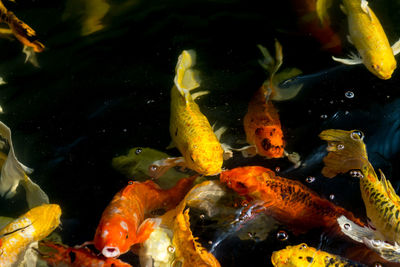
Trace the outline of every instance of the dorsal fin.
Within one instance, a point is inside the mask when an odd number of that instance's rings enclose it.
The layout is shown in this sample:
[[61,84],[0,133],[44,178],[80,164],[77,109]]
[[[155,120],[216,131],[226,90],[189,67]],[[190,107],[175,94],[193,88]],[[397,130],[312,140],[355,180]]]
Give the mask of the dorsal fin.
[[390,181],[387,180],[383,172],[379,169],[379,170],[381,177],[380,183],[381,183],[383,188],[387,195],[396,205],[400,205],[400,198],[396,193],[390,182]]

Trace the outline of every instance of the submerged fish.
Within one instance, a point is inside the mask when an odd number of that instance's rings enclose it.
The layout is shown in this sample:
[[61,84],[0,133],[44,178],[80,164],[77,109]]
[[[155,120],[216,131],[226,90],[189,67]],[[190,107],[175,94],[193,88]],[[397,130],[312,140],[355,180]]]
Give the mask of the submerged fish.
[[150,180],[143,182],[136,182],[132,181],[123,189],[114,196],[111,202],[104,211],[95,233],[94,242],[95,247],[106,257],[117,257],[121,254],[126,253],[132,245],[144,242],[159,223],[159,219],[148,218],[151,211],[159,209],[169,209],[174,208],[189,190],[193,184],[194,177],[181,179],[173,188],[166,190],[161,189],[157,184]]
[[[390,79],[392,74],[395,69],[397,64],[394,55],[397,55],[400,51],[400,40],[391,47],[389,44],[387,37],[378,19],[368,4],[367,0],[343,0],[342,10],[346,13],[348,20],[349,35],[348,39],[356,48],[359,54],[360,55],[351,54],[349,59],[337,58],[333,57],[333,59],[339,62],[350,65],[363,63],[369,71],[381,79]],[[324,3],[332,0],[317,0]],[[322,6],[328,7],[328,4],[319,4]]]
[[49,235],[60,223],[61,210],[59,206],[54,204],[45,204],[34,208],[10,223],[2,229],[0,230],[0,234],[2,242],[0,249],[0,266],[12,266],[22,261],[25,253],[29,245],[42,239]]
[[272,263],[275,267],[301,267],[305,266],[310,267],[361,267],[366,266],[362,264],[354,262],[340,256],[336,255],[307,246],[307,244],[303,243],[295,246],[288,246],[284,249],[277,251],[273,252],[271,259]]
[[15,38],[19,40],[23,45],[33,48],[34,52],[42,52],[44,49],[44,45],[37,40],[36,33],[31,27],[16,17],[13,12],[7,10],[7,9],[0,0],[0,22],[7,23],[10,28]]
[[313,191],[305,186],[300,182],[277,176],[272,170],[257,166],[248,166],[246,167],[240,167],[230,170],[222,172],[220,176],[220,180],[240,195],[244,196],[250,201],[255,201],[258,208],[251,207],[256,212],[265,212],[273,217],[278,221],[290,227],[296,233],[303,233],[313,228],[321,227],[325,230],[332,231],[336,234],[341,233],[340,228],[337,223],[336,219],[342,215],[350,216],[356,223],[363,226],[365,224],[357,218],[350,212],[341,207],[337,206],[328,200],[320,197]]
[[192,49],[188,51],[184,50],[178,59],[174,81],[175,84],[171,91],[170,135],[172,139],[172,143],[176,146],[183,156],[182,158],[170,158],[163,161],[156,162],[153,166],[153,177],[158,177],[165,171],[163,169],[178,165],[186,167],[204,175],[215,175],[221,172],[224,151],[218,139],[206,117],[201,112],[199,107],[194,100],[199,96],[209,92],[198,92],[192,95],[190,91],[200,86],[200,84],[192,67],[195,65],[195,53]]
[[[362,228],[351,223],[352,219],[342,217],[338,220],[343,232],[358,242],[362,242],[379,253],[384,258],[390,260],[400,262],[400,247],[396,244],[400,244],[400,199],[394,190],[390,182],[386,180],[384,175],[381,171],[381,179],[379,179],[368,159],[365,145],[363,141],[364,135],[358,130],[349,131],[329,129],[321,132],[320,137],[322,139],[328,141],[328,154],[324,159],[325,166],[322,172],[326,177],[332,177],[340,173],[345,173],[351,170],[351,175],[360,179],[360,189],[368,217],[375,230],[367,227]],[[385,256],[382,252],[392,249],[395,255]],[[382,241],[390,242],[393,246]]]
[[[256,154],[270,158],[280,158],[285,155],[290,156],[284,149],[285,143],[283,139],[283,132],[278,112],[271,100],[278,101],[287,100],[296,96],[302,87],[302,85],[296,85],[290,88],[283,89],[279,87],[279,83],[286,79],[299,75],[301,71],[297,69],[291,69],[277,73],[282,63],[282,48],[278,41],[275,41],[276,58],[275,61],[265,47],[259,46],[264,56],[264,60],[260,63],[268,72],[269,77],[254,95],[249,103],[247,112],[244,118],[244,128],[247,140],[250,146],[239,149],[246,153],[243,155],[252,154],[250,150],[254,150]],[[299,158],[294,159],[294,154],[289,157],[298,162]]]
[[12,198],[16,194],[17,186],[21,183],[24,188],[26,193],[26,198],[30,209],[45,203],[49,203],[48,195],[26,175],[34,171],[18,161],[14,153],[14,150],[11,138],[11,131],[4,123],[0,122],[0,165],[1,169],[0,186],[0,196],[7,198]]
[[[163,262],[167,264],[162,266],[175,266],[190,267],[194,266],[209,267],[219,267],[220,264],[216,258],[201,245],[193,235],[190,227],[189,206],[192,204],[197,205],[199,201],[206,200],[208,197],[203,198],[209,189],[214,190],[216,185],[211,181],[207,181],[198,184],[190,190],[176,208],[169,211],[161,217],[161,223],[156,234],[150,239],[146,243],[148,255],[141,263],[151,262],[157,259],[158,263]],[[162,248],[161,254],[156,255],[153,253],[159,253]],[[164,256],[161,260],[159,256]],[[150,249],[152,246],[153,250]]]
[[47,241],[44,241],[39,243],[39,253],[42,259],[46,261],[50,266],[80,267],[99,267],[97,266],[106,267],[131,267],[131,265],[122,261],[118,259],[111,258],[107,258],[103,256],[98,256],[87,248],[73,248],[60,244]]
[[[171,157],[165,153],[151,148],[141,147],[137,147],[129,150],[128,154],[116,157],[112,159],[112,166],[117,170],[128,178],[138,180],[140,181],[149,179],[151,177],[149,167],[156,161]],[[177,171],[173,167],[164,173],[161,179],[157,179],[155,182],[163,188],[169,188],[176,184],[176,182],[182,178],[187,177],[187,174]]]

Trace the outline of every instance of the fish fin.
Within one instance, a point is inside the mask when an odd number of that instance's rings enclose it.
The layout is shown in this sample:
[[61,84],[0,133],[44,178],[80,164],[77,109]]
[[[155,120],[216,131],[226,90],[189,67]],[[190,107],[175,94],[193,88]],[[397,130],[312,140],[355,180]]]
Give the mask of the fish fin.
[[349,43],[353,45],[354,45],[354,44],[350,35],[348,35],[346,36]]
[[362,239],[366,237],[370,239],[375,238],[376,234],[376,230],[374,230],[368,227],[362,227],[356,224],[343,215],[336,219],[338,223],[342,232],[347,236],[354,240],[354,241],[362,243],[363,241]]
[[166,148],[167,149],[171,149],[176,147],[175,143],[172,141],[170,143]]
[[300,167],[301,163],[301,159],[300,155],[296,152],[293,152],[289,153],[285,150],[284,149],[284,154],[288,159],[288,160],[294,164],[294,168],[296,168]]
[[332,4],[332,0],[317,0],[316,3],[316,11],[321,24],[323,24],[325,20],[329,20],[328,10],[331,6]]
[[368,161],[366,147],[363,141],[363,134],[358,130],[347,131],[334,129],[323,130],[319,135],[320,138],[328,142],[327,150],[328,154],[323,158],[324,166],[321,173],[326,177],[331,178],[340,173],[345,173],[354,169],[359,169],[364,171],[368,168],[373,168]]
[[183,157],[177,157],[173,158],[169,158],[158,160],[152,163],[149,167],[149,176],[155,179],[159,178],[172,167],[179,166],[185,167],[186,166],[185,161]]
[[252,157],[256,156],[258,151],[257,152],[257,147],[254,145],[248,145],[250,146],[245,146],[241,148],[237,149],[233,148],[230,149],[234,151],[239,151],[241,152],[243,157],[245,158]]
[[38,62],[36,54],[33,47],[28,46],[24,45],[22,52],[26,55],[25,62],[25,63],[29,61],[33,66],[39,68],[40,66]]
[[396,55],[400,53],[400,39],[392,45],[392,50],[394,55]]
[[260,50],[264,58],[262,60],[258,60],[259,63],[261,67],[265,69],[268,73],[271,73],[272,69],[275,64],[275,60],[272,57],[267,48],[259,44],[257,46]]
[[368,6],[368,1],[366,0],[361,0],[361,9],[362,9],[364,13],[368,14],[368,15],[370,19],[371,20],[372,20],[372,16],[370,12],[370,10]]
[[396,205],[400,205],[400,198],[396,193],[390,182],[390,181],[387,180],[383,172],[379,169],[379,170],[381,177],[380,182],[382,185],[384,190],[388,196]]
[[138,243],[142,243],[146,241],[155,228],[159,226],[161,222],[161,219],[159,218],[148,218],[141,223],[137,231],[137,238],[136,242]]
[[214,132],[218,140],[220,140],[222,135],[226,132],[227,128],[228,127],[223,126],[221,127],[217,130]]
[[192,99],[194,100],[200,97],[201,96],[206,95],[210,93],[210,91],[200,91],[192,94]]
[[341,9],[343,13],[347,15],[347,10],[343,4],[340,4],[340,9]]
[[281,87],[280,84],[284,85],[285,81],[286,81],[295,77],[301,74],[303,72],[302,71],[296,68],[287,68],[280,72],[275,75],[273,81],[272,80],[274,87],[273,85],[274,90],[271,92],[269,97],[271,100],[278,101],[283,101],[291,99],[295,97],[300,91],[303,86],[303,84],[297,84],[290,86],[286,88]]
[[223,150],[223,159],[226,160],[227,160],[233,157],[233,154],[231,146],[227,144],[223,143],[221,143],[221,146]]
[[332,56],[332,59],[338,62],[342,63],[346,65],[355,65],[362,64],[363,62],[361,57],[353,53],[352,52],[349,56],[349,58],[339,58]]
[[381,257],[386,260],[392,262],[399,262],[400,256],[400,246],[395,242],[394,246],[391,244],[378,239],[370,239],[365,237],[362,239],[364,244],[369,248],[377,253]]
[[25,178],[21,184],[24,188],[26,192],[26,197],[28,204],[29,208],[31,209],[37,206],[39,206],[43,204],[47,204],[49,203],[49,199],[47,195],[40,187],[40,186],[35,183],[26,175],[25,174]]
[[196,54],[194,50],[184,50],[180,56],[179,56],[175,71],[177,72],[174,78],[174,83],[181,95],[186,98],[190,96],[189,91],[194,89],[200,86],[200,83],[197,74],[198,73],[191,68],[195,65],[196,59]]

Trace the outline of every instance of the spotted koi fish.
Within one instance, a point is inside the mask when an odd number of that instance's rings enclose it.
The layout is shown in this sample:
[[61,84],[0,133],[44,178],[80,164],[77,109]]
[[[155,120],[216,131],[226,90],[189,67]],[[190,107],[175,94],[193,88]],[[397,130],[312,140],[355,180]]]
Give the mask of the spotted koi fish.
[[158,209],[164,209],[168,210],[175,207],[190,189],[193,183],[194,177],[181,179],[175,186],[167,190],[162,189],[150,179],[144,182],[137,182],[131,181],[128,185],[115,195],[111,202],[104,211],[95,233],[94,242],[95,247],[106,257],[117,257],[121,254],[126,253],[132,245],[144,242],[159,223],[159,219],[148,218],[151,211]]
[[336,234],[341,232],[336,220],[342,215],[348,216],[359,225],[364,226],[363,222],[357,218],[350,212],[341,207],[337,206],[328,200],[320,197],[313,191],[299,182],[285,178],[277,176],[272,170],[257,166],[247,166],[225,171],[220,174],[220,180],[240,195],[245,196],[250,201],[255,201],[260,208],[255,210],[266,212],[280,222],[291,228],[295,234],[303,233],[313,228],[323,228],[326,230],[332,231]]
[[[348,18],[348,26],[349,32],[348,39],[356,48],[359,54],[360,55],[352,54],[351,53],[350,58],[339,58],[333,57],[333,59],[344,64],[352,65],[355,64],[364,64],[369,71],[381,79],[390,79],[397,64],[394,55],[397,55],[400,51],[400,40],[398,41],[391,47],[379,20],[369,6],[367,0],[343,0],[343,4],[341,8]],[[330,5],[325,3],[333,0],[317,0],[317,2],[322,2],[319,6],[327,7]]]
[[44,45],[37,40],[36,33],[31,27],[16,17],[13,12],[7,10],[7,9],[0,0],[0,22],[7,23],[10,28],[15,38],[19,40],[23,45],[33,48],[34,52],[41,52],[45,49]]
[[273,252],[271,259],[272,263],[275,267],[301,267],[305,266],[310,267],[366,267],[366,265],[354,262],[340,256],[328,253],[308,246],[304,243],[294,246],[288,246],[284,249],[277,251]]
[[254,95],[249,103],[247,112],[244,118],[243,123],[247,141],[251,145],[237,150],[241,151],[244,156],[251,156],[257,154],[269,158],[280,158],[284,156],[289,156],[289,159],[296,157],[296,163],[300,162],[297,154],[290,155],[284,150],[285,146],[283,133],[278,111],[275,107],[272,101],[281,101],[290,99],[296,96],[303,85],[294,86],[290,88],[282,89],[279,87],[279,83],[286,79],[299,75],[301,71],[297,69],[287,69],[277,74],[277,72],[282,64],[283,55],[280,43],[276,39],[275,43],[276,57],[274,61],[267,49],[259,45],[259,47],[264,56],[264,60],[260,62],[261,66],[267,71],[269,77]]
[[59,206],[54,204],[45,204],[34,208],[10,223],[0,230],[1,241],[0,254],[0,266],[11,266],[20,262],[22,259],[26,250],[31,243],[38,241],[48,236],[60,223],[61,210]]
[[[387,256],[379,254],[387,260],[397,258],[396,262],[400,262],[400,246],[396,245],[400,243],[400,198],[396,193],[391,184],[380,171],[381,179],[379,179],[368,159],[366,147],[363,141],[364,136],[362,132],[355,130],[349,131],[330,129],[321,132],[320,138],[328,142],[328,155],[323,159],[325,166],[321,173],[330,178],[340,173],[346,173],[350,171],[352,176],[360,179],[360,187],[362,198],[366,208],[367,215],[376,230],[366,227],[362,228],[353,224],[349,218],[339,218],[338,222],[342,227],[343,232],[358,242],[362,242],[379,253],[382,253],[391,249],[398,252],[393,256],[386,252]],[[381,241],[387,241],[388,243]]]
[[190,91],[200,86],[200,84],[192,67],[195,65],[195,53],[192,49],[188,51],[184,50],[178,59],[174,81],[175,84],[171,91],[170,133],[172,140],[172,144],[177,147],[183,156],[178,158],[171,158],[154,163],[151,170],[153,177],[159,177],[168,169],[173,166],[184,166],[195,171],[200,174],[205,175],[215,175],[221,172],[224,151],[218,139],[206,117],[201,112],[199,107],[194,100],[199,96],[209,92],[198,92],[192,95]]
[[97,266],[106,267],[131,267],[131,265],[122,261],[118,259],[111,258],[107,258],[103,256],[97,256],[91,251],[87,248],[73,248],[63,245],[47,241],[43,241],[45,242],[40,242],[38,251],[41,258],[47,262],[51,266],[79,267],[99,267]]

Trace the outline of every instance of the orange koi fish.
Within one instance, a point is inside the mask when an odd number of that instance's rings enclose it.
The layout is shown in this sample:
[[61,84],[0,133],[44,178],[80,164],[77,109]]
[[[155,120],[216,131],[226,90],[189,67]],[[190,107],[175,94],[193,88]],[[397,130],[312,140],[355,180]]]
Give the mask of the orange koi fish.
[[43,241],[45,242],[40,242],[39,251],[38,251],[41,258],[47,262],[50,266],[81,267],[96,267],[100,266],[105,267],[131,267],[131,265],[122,261],[118,259],[111,258],[107,258],[103,256],[97,256],[91,251],[87,248],[73,248],[47,241]]
[[2,241],[0,249],[0,266],[11,266],[20,262],[23,258],[25,252],[29,245],[42,239],[49,235],[60,223],[61,210],[59,206],[54,204],[45,204],[34,208],[10,223],[0,230],[0,234]]
[[325,229],[333,230],[336,233],[341,233],[340,228],[336,221],[341,215],[350,216],[353,221],[363,226],[365,224],[357,218],[350,212],[341,207],[337,206],[328,200],[320,197],[313,191],[305,186],[300,182],[277,176],[272,170],[263,167],[255,166],[245,166],[222,172],[220,176],[220,180],[240,195],[244,196],[250,201],[254,201],[261,202],[260,206],[262,210],[269,214],[277,220],[294,230],[294,234],[303,233],[313,228],[321,227]]
[[278,41],[275,42],[276,60],[273,59],[266,48],[259,46],[260,49],[264,56],[264,60],[260,64],[267,70],[269,77],[255,94],[249,103],[247,112],[244,118],[244,128],[246,135],[246,140],[251,145],[237,150],[242,151],[243,156],[258,154],[270,158],[280,158],[284,156],[289,156],[289,158],[298,163],[299,159],[297,154],[293,154],[289,155],[284,149],[285,143],[283,137],[283,132],[277,109],[273,105],[272,100],[277,101],[287,100],[296,96],[301,89],[302,85],[284,89],[279,88],[279,83],[286,79],[300,74],[301,70],[293,69],[276,74],[282,63],[282,48]]
[[44,45],[37,40],[36,33],[31,27],[16,17],[13,12],[7,10],[7,9],[0,0],[0,22],[7,23],[10,28],[15,38],[19,40],[23,45],[33,48],[34,52],[42,52],[44,49]]
[[326,17],[321,21],[317,13],[318,7],[317,5],[319,2],[315,0],[292,0],[293,8],[294,6],[295,11],[299,17],[298,22],[299,27],[301,31],[312,36],[322,45],[322,49],[330,52],[334,54],[340,54],[342,49],[341,39],[337,32],[332,29],[330,20]]
[[94,241],[95,247],[106,257],[117,257],[121,254],[126,253],[132,245],[144,242],[159,223],[158,219],[149,218],[145,220],[151,211],[158,209],[164,209],[168,210],[175,207],[190,189],[195,177],[181,179],[173,188],[167,190],[163,190],[156,184],[150,180],[143,182],[137,182],[131,181],[126,187],[116,194],[103,213],[95,234]]

